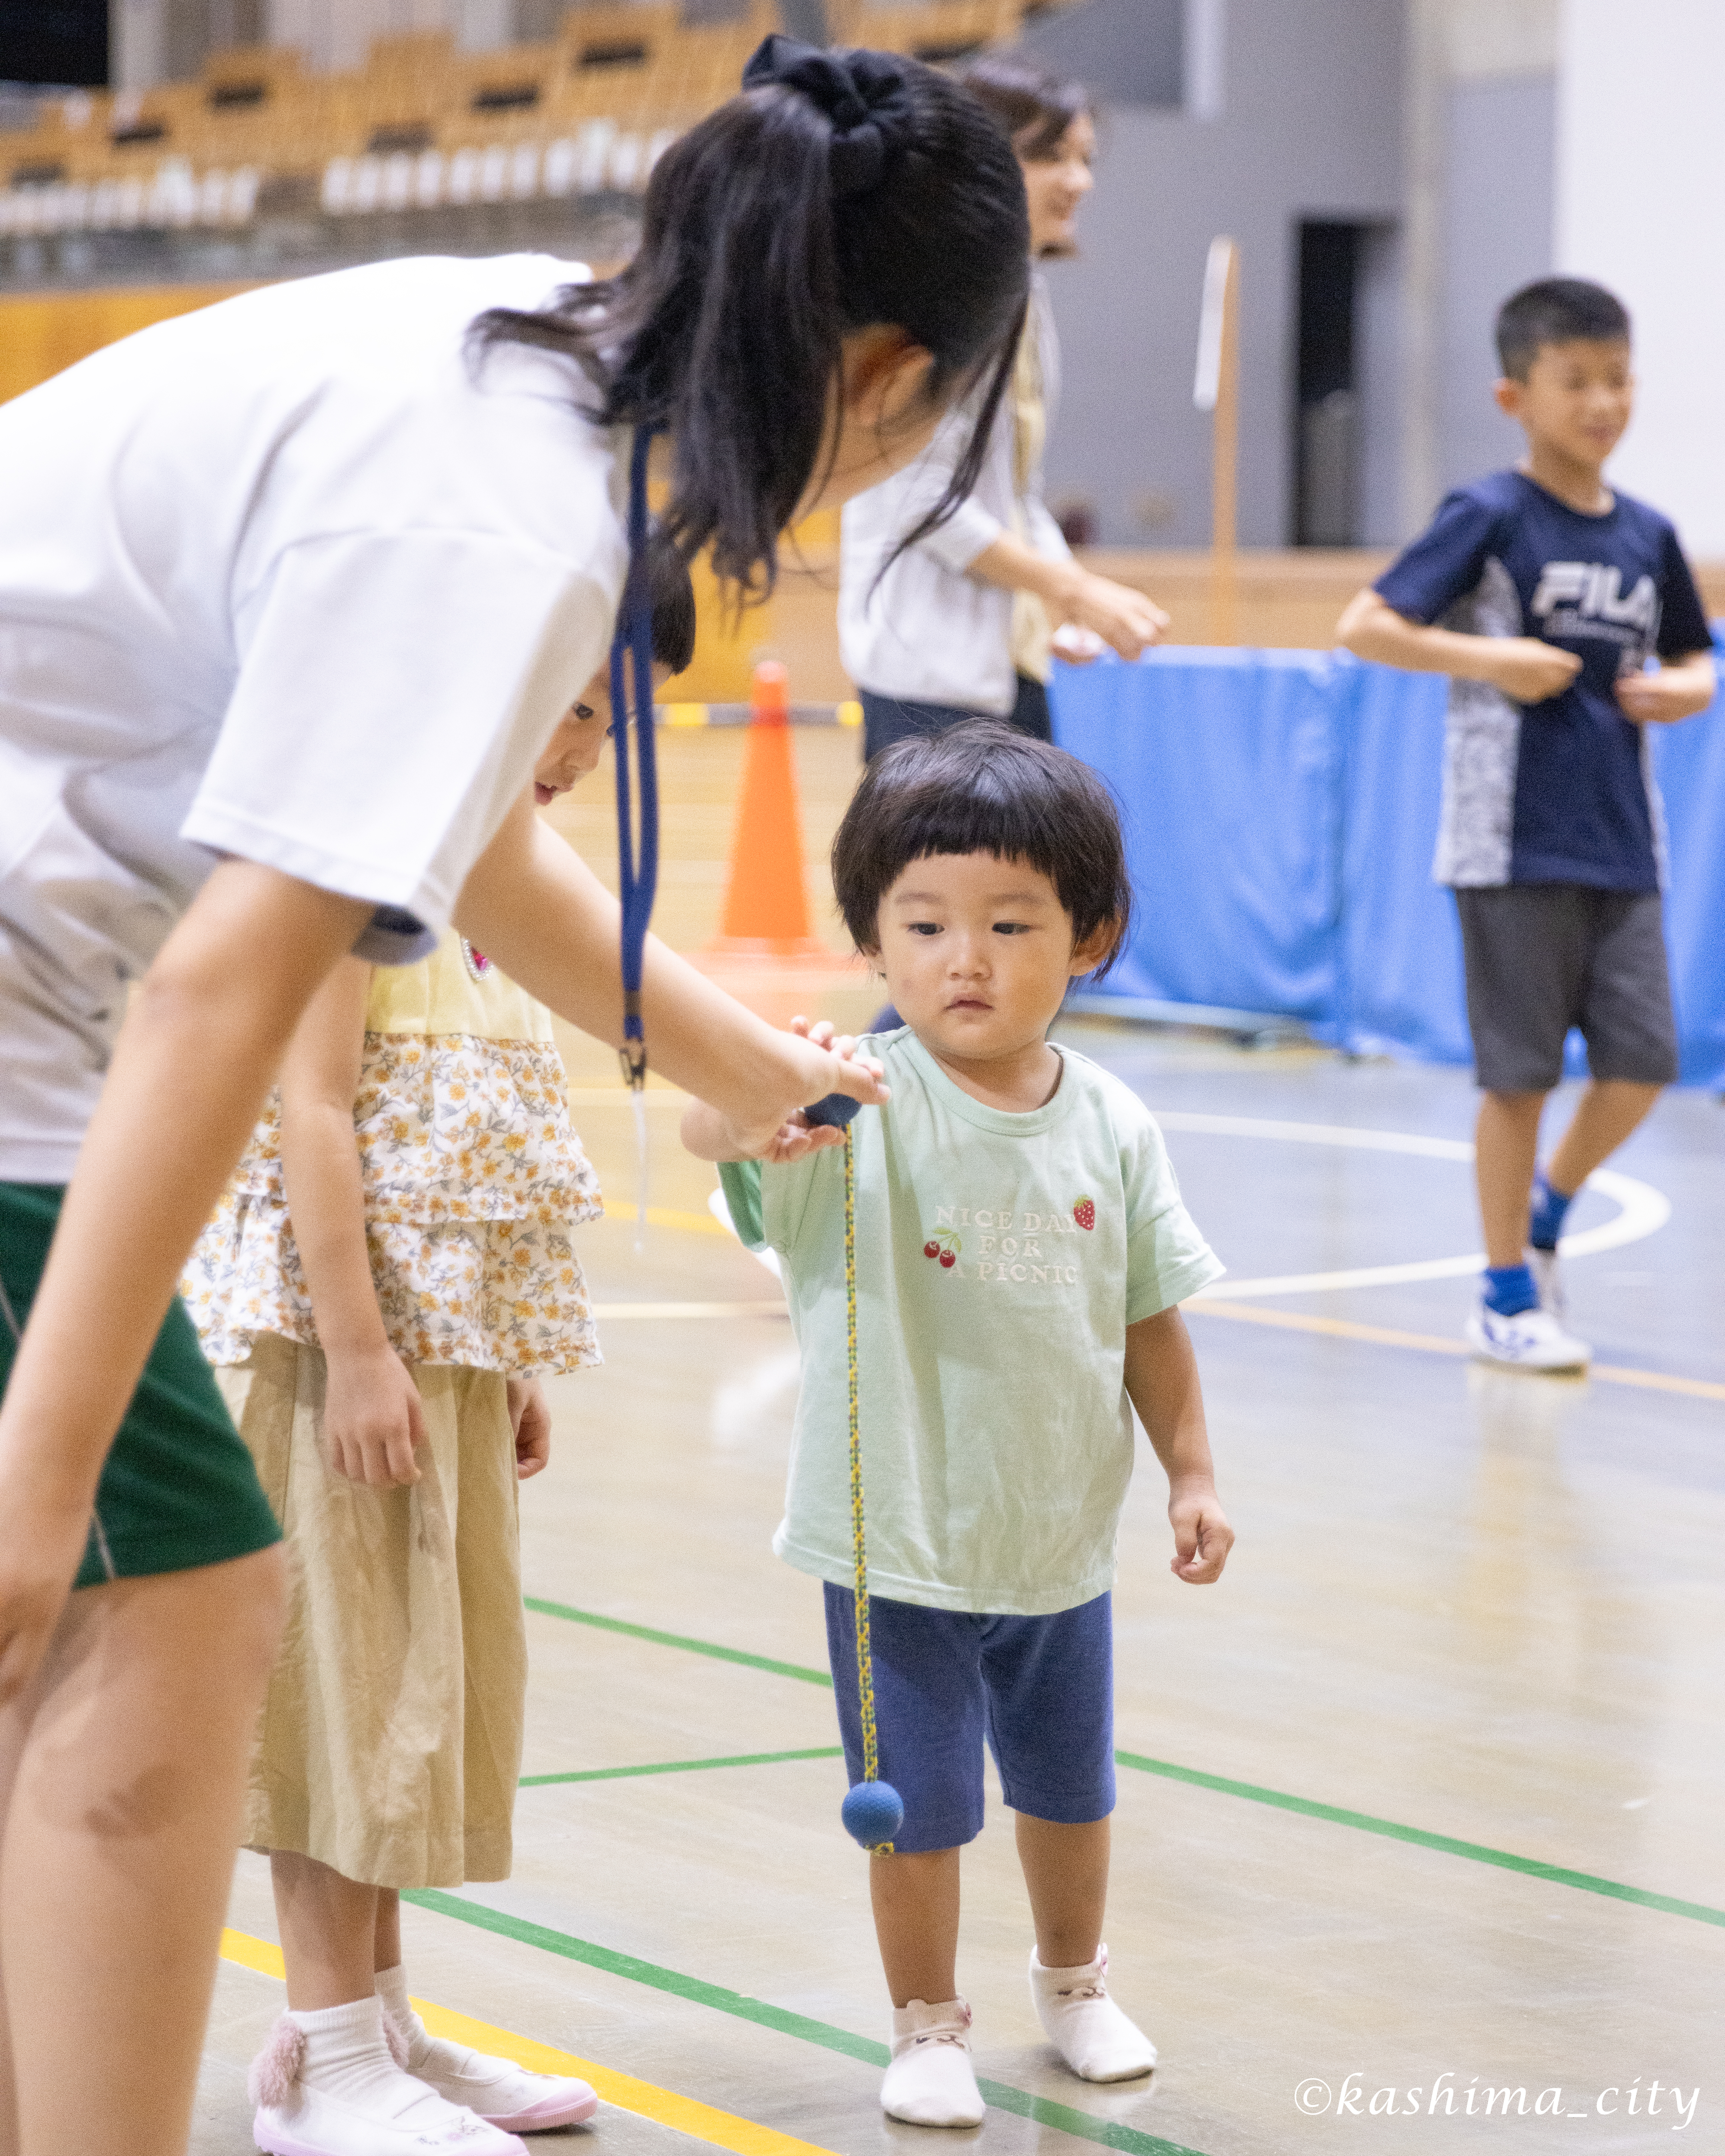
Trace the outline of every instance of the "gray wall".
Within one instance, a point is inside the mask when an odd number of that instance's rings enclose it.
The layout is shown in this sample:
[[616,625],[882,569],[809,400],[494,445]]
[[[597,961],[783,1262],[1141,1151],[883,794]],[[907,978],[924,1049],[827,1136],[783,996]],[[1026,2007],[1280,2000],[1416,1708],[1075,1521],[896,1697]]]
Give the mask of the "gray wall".
[[[1401,187],[1402,0],[1232,0],[1225,11],[1222,112],[1209,121],[1182,113],[1118,107],[1106,116],[1096,192],[1082,214],[1083,257],[1048,272],[1065,354],[1065,396],[1048,457],[1050,497],[1081,496],[1095,505],[1104,544],[1201,546],[1209,536],[1209,422],[1194,410],[1191,396],[1201,275],[1209,239],[1230,232],[1242,247],[1242,400],[1240,531],[1243,544],[1282,545],[1289,536],[1296,228],[1301,216],[1394,224]],[[1394,454],[1394,396],[1383,386],[1395,362],[1390,337],[1368,338],[1366,495],[1369,504],[1391,491],[1372,475]],[[1136,0],[1091,0],[1084,14],[1130,38]],[[1373,252],[1374,290],[1394,275],[1394,249]],[[1394,319],[1378,291],[1373,319]]]
[[1553,270],[1555,78],[1532,74],[1452,83],[1447,95],[1439,408],[1439,470],[1445,488],[1514,461],[1525,446],[1519,429],[1497,410],[1490,390],[1498,370],[1491,337],[1497,307],[1512,290]]

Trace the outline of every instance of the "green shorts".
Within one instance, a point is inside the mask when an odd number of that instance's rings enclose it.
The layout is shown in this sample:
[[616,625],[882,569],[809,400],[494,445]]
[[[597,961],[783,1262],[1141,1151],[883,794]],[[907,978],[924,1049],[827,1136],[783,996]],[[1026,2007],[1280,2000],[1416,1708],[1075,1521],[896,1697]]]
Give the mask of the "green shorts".
[[[245,1556],[280,1541],[282,1532],[259,1485],[249,1452],[234,1427],[184,1306],[176,1300],[162,1329],[101,1472],[86,1550],[74,1586],[194,1568]],[[23,1327],[43,1270],[64,1193],[60,1187],[0,1182],[0,1281],[17,1326]],[[16,1343],[4,1310],[0,1307],[0,1394],[10,1373]]]

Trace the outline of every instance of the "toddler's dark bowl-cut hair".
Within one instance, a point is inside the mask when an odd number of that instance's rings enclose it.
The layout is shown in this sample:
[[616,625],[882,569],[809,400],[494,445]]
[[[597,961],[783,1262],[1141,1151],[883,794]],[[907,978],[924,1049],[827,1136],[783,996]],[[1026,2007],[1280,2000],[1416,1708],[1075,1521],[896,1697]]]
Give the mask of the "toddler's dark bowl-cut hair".
[[1105,974],[1126,944],[1132,901],[1118,813],[1112,793],[1096,773],[1070,753],[990,719],[958,723],[937,735],[901,741],[872,760],[837,832],[831,856],[834,883],[841,912],[860,951],[879,948],[878,915],[882,899],[906,867],[927,857],[983,853],[1024,864],[1048,875],[1071,921],[1076,944],[1111,923],[1114,942],[1092,977]]
[[1544,346],[1584,340],[1604,342],[1630,340],[1631,331],[1630,315],[1617,297],[1599,284],[1580,279],[1558,277],[1538,280],[1516,292],[1500,307],[1496,323],[1496,343],[1504,377],[1524,382],[1539,351]]

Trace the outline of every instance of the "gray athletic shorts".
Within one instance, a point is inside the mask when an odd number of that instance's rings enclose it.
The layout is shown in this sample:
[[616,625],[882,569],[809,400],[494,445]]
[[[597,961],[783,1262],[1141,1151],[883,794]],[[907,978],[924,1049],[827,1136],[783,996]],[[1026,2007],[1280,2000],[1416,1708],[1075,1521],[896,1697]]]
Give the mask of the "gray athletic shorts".
[[1479,1086],[1495,1092],[1544,1092],[1560,1081],[1566,1034],[1577,1027],[1586,1039],[1589,1070],[1594,1078],[1664,1086],[1677,1076],[1677,1050],[1659,894],[1607,891],[1574,883],[1457,888],[1455,892],[1463,941],[1468,1011]]

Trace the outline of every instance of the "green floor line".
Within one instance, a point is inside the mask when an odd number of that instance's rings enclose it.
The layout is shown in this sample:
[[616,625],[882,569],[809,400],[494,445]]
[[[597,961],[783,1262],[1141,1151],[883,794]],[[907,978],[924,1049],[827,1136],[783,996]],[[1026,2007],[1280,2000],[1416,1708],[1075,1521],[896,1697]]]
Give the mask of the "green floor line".
[[1725,1927],[1725,1912],[1477,1844],[1128,1753],[1116,1752],[1117,1763],[1127,1768],[1307,1816],[1655,1910]]
[[588,1782],[717,1768],[754,1766],[788,1762],[842,1758],[842,1748],[837,1746],[757,1754],[705,1758],[522,1777],[517,1786],[523,1788]]
[[[1717,1926],[1725,1926],[1725,1911],[1348,1810],[1118,1750],[1116,1763],[1130,1768],[1459,1857],[1650,1909]],[[529,1609],[755,1667],[831,1688],[830,1675],[811,1667],[786,1663],[573,1609],[565,1605],[526,1598]]]
[[[403,1889],[402,1898],[417,1906],[876,2066],[885,2067],[890,2055],[886,2045],[745,1994],[586,1941],[447,1892]],[[980,2076],[978,2084],[988,2104],[1092,2143],[1124,2152],[1124,2156],[1202,2156],[1199,2151]]]
[[528,1610],[591,1626],[660,1645],[669,1646],[831,1689],[832,1681],[829,1672],[776,1660],[742,1650],[621,1620],[533,1596],[526,1596],[523,1602]]

